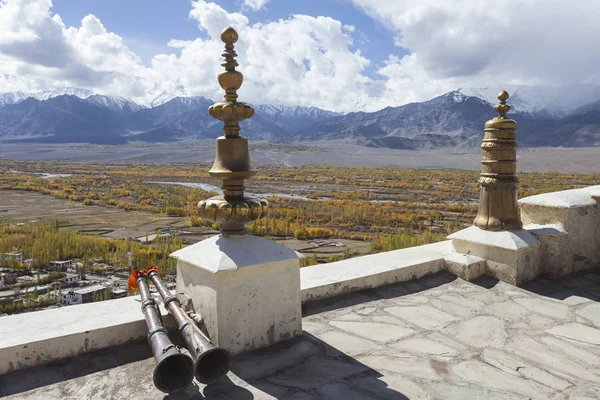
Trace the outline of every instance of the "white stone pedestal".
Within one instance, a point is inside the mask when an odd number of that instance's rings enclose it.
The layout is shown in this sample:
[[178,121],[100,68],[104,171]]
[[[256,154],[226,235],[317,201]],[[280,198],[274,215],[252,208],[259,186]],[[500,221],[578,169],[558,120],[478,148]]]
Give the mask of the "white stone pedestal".
[[301,297],[300,292],[299,253],[282,245],[263,239],[249,235],[227,237],[218,235],[172,253],[171,256],[177,259],[177,292],[185,294],[191,298],[195,310],[202,315],[211,340],[218,346],[226,349],[233,354],[267,346],[302,333]]
[[448,236],[448,239],[452,239],[452,243],[457,253],[480,257],[486,260],[487,268],[486,272],[504,282],[514,285],[519,285],[535,278],[543,272],[543,266],[541,262],[541,244],[528,230],[504,231],[489,231],[473,226]]

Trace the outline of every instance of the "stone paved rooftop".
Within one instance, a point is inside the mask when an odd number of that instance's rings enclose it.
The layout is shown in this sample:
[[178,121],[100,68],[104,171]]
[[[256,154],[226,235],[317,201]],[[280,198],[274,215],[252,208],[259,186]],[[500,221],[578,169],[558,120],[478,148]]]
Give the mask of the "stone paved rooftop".
[[600,271],[576,274],[560,282],[539,279],[519,288],[486,277],[470,283],[442,272],[419,280],[354,293],[304,305],[303,336],[261,350],[236,357],[229,377],[211,386],[191,386],[185,393],[166,396],[154,388],[151,377],[154,365],[149,346],[144,342],[104,350],[0,376],[0,395],[10,399],[241,399],[452,399],[599,399],[600,393]]

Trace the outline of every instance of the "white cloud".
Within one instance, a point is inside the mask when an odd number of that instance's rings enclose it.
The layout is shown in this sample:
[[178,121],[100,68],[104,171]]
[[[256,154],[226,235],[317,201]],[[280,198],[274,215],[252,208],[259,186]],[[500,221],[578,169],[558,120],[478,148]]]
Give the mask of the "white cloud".
[[409,54],[400,59],[393,57],[379,71],[386,79],[386,88],[378,102],[380,106],[385,102],[395,104],[424,99],[461,86],[489,86],[507,83],[557,85],[583,82],[600,83],[598,68],[600,57],[596,38],[600,37],[600,3],[596,0],[580,0],[575,3],[557,0],[507,0],[492,2],[485,0],[456,0],[452,1],[422,0],[417,2],[409,0],[352,0],[370,15],[390,28],[398,45],[409,50]]
[[253,11],[258,11],[264,7],[269,1],[270,0],[243,0],[243,5]]
[[[219,61],[223,46],[219,38],[221,30],[231,24],[241,36],[235,48],[245,81],[240,91],[240,100],[252,103],[278,103],[319,107],[343,111],[352,111],[361,108],[370,110],[424,100],[462,86],[484,86],[505,83],[536,84],[556,84],[582,82],[600,83],[600,57],[595,38],[600,37],[600,6],[597,0],[579,0],[576,7],[557,0],[506,0],[499,2],[476,0],[439,1],[435,0],[352,0],[370,15],[387,26],[399,45],[410,52],[401,58],[391,53],[383,64],[375,66],[381,80],[373,80],[365,74],[365,68],[372,64],[353,45],[353,35],[362,36],[360,29],[332,18],[295,15],[275,21],[251,24],[243,11],[230,13],[217,4],[202,0],[193,1],[189,16],[206,35],[194,40],[170,40],[167,46],[173,51],[152,56],[147,64],[129,48],[118,34],[108,31],[94,14],[86,16],[79,26],[65,26],[59,15],[53,13],[51,0],[0,0],[0,92],[46,90],[61,86],[79,86],[92,89],[99,93],[116,94],[147,103],[162,92],[178,95],[200,95],[216,99],[223,95],[215,77],[222,69]],[[261,8],[267,1],[245,1]],[[377,46],[377,38],[371,38],[370,45]]]
[[[6,75],[19,75],[21,82],[27,82],[34,89],[63,85],[83,86],[101,93],[114,93],[140,101],[148,102],[163,91],[177,95],[201,95],[211,98],[221,98],[223,94],[215,76],[222,70],[219,59],[223,49],[220,34],[223,28],[230,25],[238,30],[241,38],[236,45],[241,70],[245,76],[245,82],[240,92],[241,100],[253,103],[281,103],[349,110],[369,98],[364,89],[371,81],[360,73],[370,62],[357,51],[352,50],[351,28],[332,18],[297,15],[267,23],[250,24],[247,17],[238,12],[230,13],[216,4],[200,0],[193,2],[189,17],[197,22],[200,30],[207,33],[209,37],[186,41],[172,40],[168,43],[175,53],[154,55],[147,66],[128,48],[117,34],[107,31],[99,19],[92,15],[85,16],[79,27],[66,27],[57,14],[52,14],[50,0],[4,0],[0,9],[0,21],[10,21],[0,26],[0,37],[5,38],[0,44],[0,65],[7,64]],[[0,77],[0,83],[10,88],[28,86],[23,83],[18,85]]]

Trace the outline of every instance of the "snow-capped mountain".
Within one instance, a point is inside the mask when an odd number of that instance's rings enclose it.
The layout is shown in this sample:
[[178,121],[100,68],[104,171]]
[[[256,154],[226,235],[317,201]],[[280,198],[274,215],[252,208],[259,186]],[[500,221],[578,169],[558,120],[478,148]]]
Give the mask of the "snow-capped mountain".
[[[5,96],[7,104],[0,108],[0,140],[32,140],[57,143],[63,142],[122,143],[130,141],[161,142],[184,140],[201,140],[212,139],[222,135],[222,123],[209,116],[206,109],[215,101],[200,97],[175,97],[159,105],[150,108],[142,106],[122,97],[101,95],[83,91],[72,91],[68,94],[59,95],[60,91],[56,91],[51,94],[31,96],[19,93]],[[308,126],[338,114],[316,108],[294,107],[258,107],[254,117],[241,123],[244,135],[254,139],[269,140],[288,140],[292,134]],[[160,100],[166,100],[169,96],[165,94]]]
[[[590,85],[564,89],[548,88],[535,88],[504,85],[496,88],[476,89],[459,89],[424,102],[407,104],[399,107],[389,107],[372,113],[360,112],[347,114],[310,126],[299,134],[303,139],[318,140],[343,140],[353,143],[377,147],[387,147],[407,149],[449,147],[472,147],[480,144],[485,121],[497,115],[491,107],[498,103],[497,94],[505,87],[511,96],[508,102],[512,108],[509,116],[517,120],[519,145],[523,147],[550,146],[600,146],[600,87]],[[570,95],[560,100],[558,94],[570,91]]]
[[86,99],[91,96],[95,94],[95,92],[91,90],[82,88],[70,87],[65,87],[43,92],[30,94],[29,97],[33,97],[39,100],[47,100],[56,97],[66,95],[73,96],[77,97],[81,99]]
[[150,108],[156,107],[161,105],[175,98],[176,96],[163,91],[150,102]]
[[[332,140],[370,146],[413,149],[447,147],[472,147],[480,144],[484,122],[496,115],[492,106],[497,104],[497,95],[503,88],[510,92],[511,117],[517,120],[519,128],[519,142],[521,146],[600,146],[600,86],[580,85],[564,88],[503,85],[484,89],[461,88],[424,102],[407,104],[399,107],[390,107],[374,112],[353,112],[345,115],[313,107],[274,105],[254,105],[256,112],[254,118],[241,122],[242,134],[252,139],[296,142]],[[47,92],[31,94],[19,92],[0,94],[0,140],[49,142],[124,143],[133,141],[152,142],[206,140],[222,135],[222,123],[210,117],[206,109],[215,101],[200,97],[174,97],[166,92],[158,96],[149,108],[122,97],[101,95],[85,89],[65,88]]]
[[491,104],[498,104],[497,95],[502,90],[508,91],[510,95],[509,103],[513,111],[517,112],[533,114],[547,114],[551,116],[560,118],[568,115],[583,106],[600,100],[600,86],[592,85],[575,85],[567,87],[549,87],[514,85],[502,85],[498,86],[485,88],[461,88],[456,91],[467,97],[476,97],[486,101]]
[[30,94],[27,94],[23,92],[11,92],[7,93],[1,93],[0,96],[0,108],[8,104],[13,104],[18,103],[22,101],[31,96]]
[[261,104],[253,106],[257,114],[263,114],[273,121],[273,123],[288,131],[295,132],[300,131],[316,123],[323,122],[333,117],[339,116],[343,114],[314,107],[289,106],[279,105],[269,105]]
[[115,96],[107,96],[94,94],[84,98],[79,96],[75,96],[83,99],[87,99],[90,103],[95,104],[109,108],[115,110],[134,112],[138,111],[147,107],[145,107],[123,97]]
[[64,95],[74,96],[82,99],[86,99],[94,94],[94,92],[87,89],[70,87],[66,87],[47,91],[32,93],[18,92],[0,93],[0,108],[6,105],[19,103],[28,98],[34,98],[41,101]]

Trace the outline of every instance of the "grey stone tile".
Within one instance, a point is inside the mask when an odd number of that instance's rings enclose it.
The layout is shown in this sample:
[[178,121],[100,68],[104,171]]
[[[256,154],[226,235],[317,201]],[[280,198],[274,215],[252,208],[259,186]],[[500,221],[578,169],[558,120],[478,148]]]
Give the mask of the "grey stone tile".
[[358,310],[357,311],[358,314],[363,315],[369,315],[378,309],[375,307],[365,307]]
[[511,320],[520,320],[526,315],[531,312],[513,301],[509,300],[509,301],[496,302],[486,306],[482,313],[491,314],[497,316],[504,319]]
[[533,313],[525,318],[524,322],[527,326],[527,330],[539,330],[539,328],[543,328],[552,326],[556,325],[556,320],[551,319],[547,317],[537,314]]
[[481,388],[496,389],[513,393],[533,399],[540,399],[544,400],[548,399],[552,392],[541,385],[531,381],[504,372],[489,365],[476,360],[468,360],[453,367],[453,371],[464,380]]
[[597,346],[587,346],[583,343],[567,341],[555,336],[545,336],[540,340],[550,348],[554,349],[579,362],[586,364],[591,367],[596,366],[600,366],[600,356],[595,354],[594,355],[594,350],[600,350]]
[[568,376],[572,378],[581,379],[593,382],[600,383],[600,376],[596,375],[580,364],[553,350],[548,348],[535,340],[527,337],[515,337],[509,341],[505,348],[509,352],[516,355],[541,368],[549,372],[558,374],[564,377]]
[[376,315],[371,318],[373,322],[387,323],[389,324],[401,326],[406,326],[405,322],[397,318],[387,315]]
[[436,342],[453,348],[459,350],[461,354],[465,353],[469,353],[469,348],[465,345],[447,336],[440,332],[434,331],[436,332],[430,332],[426,337],[431,340]]
[[481,359],[487,363],[509,374],[532,380],[544,385],[552,389],[561,391],[571,387],[573,383],[552,374],[530,364],[514,356],[497,349],[485,349],[482,353]]
[[352,334],[360,336],[367,339],[379,342],[389,342],[397,340],[415,333],[414,329],[398,324],[397,325],[393,324],[366,322],[333,321],[332,321],[330,324],[337,328]]
[[359,361],[376,371],[383,374],[383,371],[389,371],[402,376],[409,377],[420,378],[430,380],[438,380],[442,379],[429,360],[422,358],[411,356],[401,355],[403,356],[375,355],[371,355],[358,358]]
[[451,303],[459,305],[463,307],[480,311],[484,309],[485,303],[476,299],[468,298],[464,297],[460,295],[450,295],[446,294],[439,297],[438,299],[442,301]]
[[457,356],[460,352],[456,349],[426,338],[414,337],[415,338],[406,339],[392,345],[390,346],[401,351],[415,354],[435,356],[452,357]]
[[585,306],[577,311],[576,310],[576,314],[584,318],[585,318],[589,321],[595,326],[600,328],[600,303],[594,303]]
[[430,300],[429,304],[437,308],[455,316],[463,318],[467,317],[471,317],[476,315],[477,311],[471,308],[467,308],[458,304],[440,299],[439,297],[434,299]]
[[537,297],[539,298],[517,298],[513,300],[528,310],[553,318],[560,319],[566,319],[569,313],[569,309],[567,305],[555,300],[550,300],[544,299]]
[[360,315],[355,312],[352,312],[344,314],[333,317],[337,320],[352,321],[363,321],[365,317]]
[[515,297],[528,297],[532,296],[532,293],[528,291],[522,289],[516,288],[514,288],[510,290],[503,291],[503,294],[512,298]]
[[477,292],[473,294],[473,298],[486,304],[492,304],[497,302],[501,302],[507,300],[506,296],[499,292],[489,289],[491,290],[482,290]]
[[500,318],[489,316],[478,316],[469,320],[451,325],[442,330],[443,333],[466,345],[478,348],[491,347],[502,347],[509,336],[506,330],[506,322]]
[[446,325],[451,322],[455,321],[459,318],[430,306],[425,305],[423,306],[410,306],[404,307],[398,306],[386,308],[385,311],[417,326],[424,329],[430,329]]
[[370,369],[367,366],[358,362],[334,360],[321,357],[313,357],[308,360],[300,364],[287,369],[267,378],[267,381],[276,385],[293,388],[306,389],[312,389],[337,380],[357,375]]
[[582,342],[596,345],[600,345],[600,330],[578,323],[571,323],[563,325],[557,326],[546,331],[556,336],[567,338]]
[[587,400],[591,399],[596,400],[600,399],[600,386],[588,385],[581,385],[581,386],[574,388],[569,391],[569,400],[575,400],[573,399],[582,400]]
[[319,335],[319,339],[325,342],[334,349],[342,352],[348,355],[353,356],[360,354],[365,354],[382,348],[382,346],[373,341],[353,336],[343,332],[337,331],[329,331]]
[[333,328],[333,327],[323,323],[314,321],[302,321],[302,326],[303,330],[313,335],[316,335],[323,332],[334,329]]

